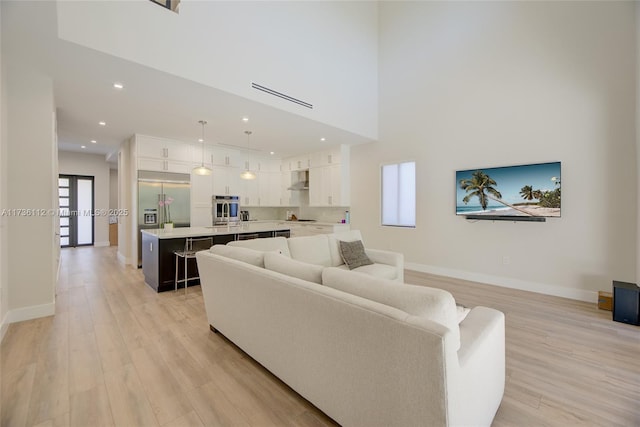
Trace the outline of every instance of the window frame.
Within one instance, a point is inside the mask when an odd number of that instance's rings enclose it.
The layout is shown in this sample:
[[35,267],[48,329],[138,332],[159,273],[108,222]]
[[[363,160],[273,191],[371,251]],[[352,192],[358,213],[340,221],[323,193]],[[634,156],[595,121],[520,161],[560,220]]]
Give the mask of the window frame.
[[[380,165],[380,220],[379,222],[381,227],[390,227],[406,229],[415,229],[417,226],[417,162],[414,160],[404,160],[402,161],[397,161],[384,163]],[[414,193],[413,194],[413,225],[397,223],[396,224],[390,223],[384,223],[385,216],[384,213],[385,198],[384,189],[385,185],[384,178],[385,177],[384,172],[385,167],[392,166],[397,166],[400,172],[400,166],[409,163],[413,163],[413,179],[414,183],[413,188]],[[398,197],[396,208],[398,212],[397,219],[401,218],[399,215],[400,209]],[[400,179],[398,177],[398,183],[400,183]]]

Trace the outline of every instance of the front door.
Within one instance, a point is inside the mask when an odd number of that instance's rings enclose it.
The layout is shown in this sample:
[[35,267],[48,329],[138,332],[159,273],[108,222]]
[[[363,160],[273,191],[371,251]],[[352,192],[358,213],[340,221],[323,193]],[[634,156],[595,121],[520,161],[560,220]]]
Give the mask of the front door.
[[94,244],[94,177],[88,176],[66,175],[59,175],[59,182],[60,231],[60,243],[61,247],[73,247]]

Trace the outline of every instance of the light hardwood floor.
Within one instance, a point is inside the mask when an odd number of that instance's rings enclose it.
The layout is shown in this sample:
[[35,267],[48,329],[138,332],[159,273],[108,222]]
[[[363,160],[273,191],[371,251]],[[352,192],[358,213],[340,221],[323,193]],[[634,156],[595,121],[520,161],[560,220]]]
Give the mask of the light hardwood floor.
[[[169,292],[157,294],[143,283],[141,271],[118,264],[114,248],[79,248],[63,250],[55,316],[10,325],[0,348],[0,377],[1,383],[0,418],[2,426],[212,426],[220,425],[271,426],[291,425],[310,426],[335,425],[332,421],[224,338],[209,331],[199,286],[190,288],[188,294]],[[451,291],[459,303],[470,306],[483,305],[496,308],[506,313],[507,382],[504,398],[493,426],[640,426],[640,327],[611,322],[611,313],[599,311],[591,304],[406,271],[406,282],[440,287]]]

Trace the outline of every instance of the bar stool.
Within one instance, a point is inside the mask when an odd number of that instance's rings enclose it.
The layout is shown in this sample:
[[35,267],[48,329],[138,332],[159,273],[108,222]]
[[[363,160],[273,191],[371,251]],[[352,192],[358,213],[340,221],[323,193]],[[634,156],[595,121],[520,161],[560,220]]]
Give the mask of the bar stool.
[[[188,263],[189,259],[195,259],[196,252],[203,250],[207,250],[213,246],[213,239],[211,236],[206,238],[186,238],[184,250],[178,250],[174,251],[175,257],[175,278],[174,282],[176,293],[178,289],[178,284],[184,282],[185,286],[185,295],[186,297],[188,282],[190,280],[199,279],[199,275],[192,277],[188,277]],[[179,265],[179,260],[184,258],[184,279],[178,279]]]

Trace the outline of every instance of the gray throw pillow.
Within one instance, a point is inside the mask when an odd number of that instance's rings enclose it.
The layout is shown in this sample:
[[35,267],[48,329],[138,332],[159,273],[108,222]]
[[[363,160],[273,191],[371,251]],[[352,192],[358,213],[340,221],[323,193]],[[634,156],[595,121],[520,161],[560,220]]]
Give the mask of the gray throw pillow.
[[351,270],[366,265],[370,265],[374,263],[366,255],[362,240],[350,241],[352,242],[339,241],[340,253],[342,258],[347,266]]

